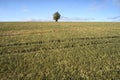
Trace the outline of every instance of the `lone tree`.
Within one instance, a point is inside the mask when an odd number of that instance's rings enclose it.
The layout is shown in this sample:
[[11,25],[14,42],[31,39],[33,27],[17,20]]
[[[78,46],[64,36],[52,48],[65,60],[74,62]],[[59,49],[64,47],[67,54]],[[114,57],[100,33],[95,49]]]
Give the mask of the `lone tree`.
[[56,12],[53,14],[53,19],[57,22],[58,22],[58,18],[59,20],[61,15],[57,12]]

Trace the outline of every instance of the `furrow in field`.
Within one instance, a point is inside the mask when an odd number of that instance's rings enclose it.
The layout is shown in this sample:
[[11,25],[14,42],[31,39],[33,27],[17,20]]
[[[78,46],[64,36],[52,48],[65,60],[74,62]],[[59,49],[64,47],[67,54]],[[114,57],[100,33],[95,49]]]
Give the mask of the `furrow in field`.
[[[108,36],[106,37],[92,37],[78,38],[74,38],[61,40],[60,39],[56,40],[42,41],[31,42],[21,43],[7,44],[0,44],[0,47],[13,46],[18,46],[31,45],[36,45],[37,43],[37,45],[49,43],[57,43],[70,42],[77,41],[90,40],[100,40],[109,39],[113,39],[120,38],[120,36]],[[93,42],[96,43],[97,45],[97,42]]]
[[[57,44],[57,47],[54,43],[52,46],[41,46],[43,45],[39,46],[40,45],[36,46],[32,46],[34,47],[27,46],[24,48],[20,47],[22,48],[20,50],[19,47],[15,49],[9,49],[10,47],[7,48],[2,50],[1,52],[0,50],[0,54],[4,54],[5,52],[5,54],[14,53],[21,53],[34,52],[41,50],[45,50],[44,51],[48,50],[61,49],[75,48],[78,47],[90,46],[94,45],[107,44],[113,44],[117,43],[118,45],[119,42],[108,41],[100,42],[91,41],[88,43],[81,43],[83,44],[79,43],[71,43],[69,42],[62,45],[61,44]],[[15,47],[14,46],[14,48],[15,48]],[[7,50],[8,49],[10,50]]]

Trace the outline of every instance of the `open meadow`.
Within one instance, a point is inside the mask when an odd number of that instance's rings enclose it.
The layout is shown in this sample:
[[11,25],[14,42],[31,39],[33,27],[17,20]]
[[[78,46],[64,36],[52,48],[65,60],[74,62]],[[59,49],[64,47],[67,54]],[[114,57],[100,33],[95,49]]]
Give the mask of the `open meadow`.
[[0,24],[0,80],[120,80],[120,23],[118,22],[55,22],[2,22]]

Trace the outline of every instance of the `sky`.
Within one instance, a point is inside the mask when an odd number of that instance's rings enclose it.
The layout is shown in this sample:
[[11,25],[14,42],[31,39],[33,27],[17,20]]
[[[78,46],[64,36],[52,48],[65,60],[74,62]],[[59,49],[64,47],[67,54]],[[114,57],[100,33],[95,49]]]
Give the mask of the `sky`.
[[0,22],[22,21],[54,21],[53,18],[53,14],[58,11],[61,15],[61,17],[59,21],[94,21],[108,21],[120,22],[120,0],[0,0]]

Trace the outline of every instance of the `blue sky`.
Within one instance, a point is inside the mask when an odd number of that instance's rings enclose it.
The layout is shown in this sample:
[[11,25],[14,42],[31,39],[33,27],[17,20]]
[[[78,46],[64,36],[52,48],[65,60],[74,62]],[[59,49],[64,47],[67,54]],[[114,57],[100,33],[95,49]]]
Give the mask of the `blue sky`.
[[120,20],[120,0],[0,0],[0,21],[53,21],[52,17],[55,12],[57,11],[61,14],[61,18],[60,21],[115,21],[119,22]]

